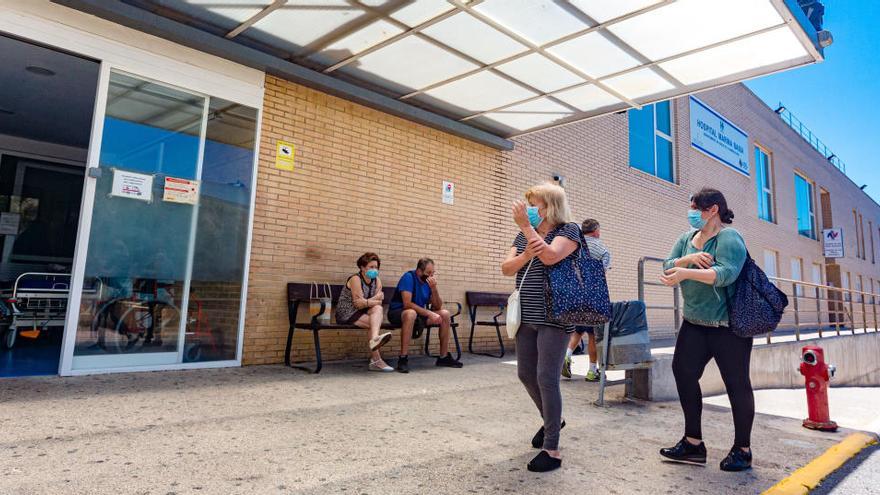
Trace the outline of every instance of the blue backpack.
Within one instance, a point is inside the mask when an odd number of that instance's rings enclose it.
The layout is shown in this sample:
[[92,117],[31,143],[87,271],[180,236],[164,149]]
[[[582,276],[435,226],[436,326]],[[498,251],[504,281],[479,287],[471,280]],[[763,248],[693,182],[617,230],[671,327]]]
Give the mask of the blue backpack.
[[728,298],[729,327],[735,335],[745,338],[749,338],[772,331],[777,327],[788,303],[788,299],[785,293],[775,286],[747,252],[747,258],[736,281],[733,295]]

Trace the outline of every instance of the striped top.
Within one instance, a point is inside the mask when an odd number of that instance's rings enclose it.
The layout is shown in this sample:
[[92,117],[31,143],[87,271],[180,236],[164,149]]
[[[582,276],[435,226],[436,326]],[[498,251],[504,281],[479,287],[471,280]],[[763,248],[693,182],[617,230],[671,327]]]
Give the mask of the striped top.
[[585,245],[591,258],[601,261],[606,272],[611,269],[611,255],[604,243],[598,238],[587,235],[584,236]]
[[[523,283],[523,277],[530,263],[526,263],[519,271],[516,277],[516,285],[518,289],[522,283],[522,288],[520,293],[521,319],[523,323],[561,327],[561,326],[547,322],[544,284],[545,278],[545,267],[541,260],[535,257]],[[580,227],[574,223],[567,223],[559,226],[551,231],[543,239],[549,244],[558,236],[563,236],[573,241],[578,242],[580,235]],[[524,252],[527,244],[524,233],[520,232],[516,237],[513,244],[517,251],[518,255]],[[565,326],[565,330],[570,333],[574,331],[574,326]],[[576,249],[569,257],[578,255]]]

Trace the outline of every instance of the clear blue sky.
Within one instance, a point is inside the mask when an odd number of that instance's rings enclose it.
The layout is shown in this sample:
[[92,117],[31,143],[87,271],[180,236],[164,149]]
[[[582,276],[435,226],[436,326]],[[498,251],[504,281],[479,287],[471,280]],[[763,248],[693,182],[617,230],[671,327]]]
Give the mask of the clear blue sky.
[[823,63],[764,77],[745,83],[773,109],[780,101],[839,157],[846,163],[847,175],[859,185],[867,184],[866,192],[880,203],[880,0],[824,0],[825,14],[824,27],[832,32],[835,42],[824,51],[826,59]]

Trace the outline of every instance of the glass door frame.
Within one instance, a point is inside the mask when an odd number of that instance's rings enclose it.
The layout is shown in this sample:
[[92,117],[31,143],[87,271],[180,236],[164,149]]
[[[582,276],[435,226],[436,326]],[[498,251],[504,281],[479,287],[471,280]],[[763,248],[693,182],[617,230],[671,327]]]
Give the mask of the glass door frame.
[[71,370],[94,200],[96,179],[89,176],[98,169],[110,73],[112,69],[189,91],[220,98],[256,109],[256,126],[250,197],[235,360],[189,363],[153,367],[157,369],[177,369],[240,366],[242,354],[257,181],[260,155],[263,108],[266,76],[265,72],[129,28],[48,2],[0,2],[0,34],[6,35],[91,59],[100,63],[90,140],[88,149],[76,244],[73,261],[71,296],[68,305],[59,372],[63,376],[107,372],[147,370],[151,367],[121,368],[102,370]]
[[66,376],[119,372],[171,370],[241,366],[246,308],[256,189],[259,162],[262,113],[262,104],[258,105],[252,167],[250,200],[241,296],[240,300],[235,359],[227,360],[184,363],[182,358],[185,351],[186,314],[189,301],[196,232],[199,210],[197,204],[192,216],[192,225],[187,255],[187,269],[182,296],[180,325],[178,330],[177,363],[147,364],[102,368],[74,369],[74,353],[79,322],[85,271],[95,201],[97,178],[106,171],[101,168],[100,161],[101,149],[111,73],[119,73],[182,91],[205,98],[200,133],[199,152],[196,177],[200,179],[203,165],[208,115],[211,95],[152,77],[116,67],[106,61],[101,61],[91,134],[86,163],[83,191],[71,279],[70,295],[66,317],[59,370],[59,375]]

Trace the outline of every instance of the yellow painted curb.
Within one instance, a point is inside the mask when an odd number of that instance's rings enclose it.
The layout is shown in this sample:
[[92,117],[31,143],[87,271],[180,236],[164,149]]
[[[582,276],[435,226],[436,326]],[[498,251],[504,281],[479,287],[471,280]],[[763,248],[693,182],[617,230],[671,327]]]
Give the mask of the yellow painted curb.
[[791,475],[764,492],[762,495],[806,495],[824,479],[865,448],[877,442],[876,437],[863,433],[853,433],[837,444],[833,446],[805,466],[795,471]]

